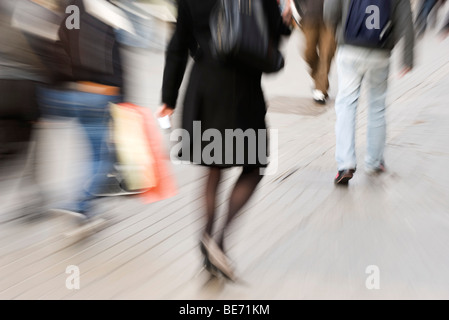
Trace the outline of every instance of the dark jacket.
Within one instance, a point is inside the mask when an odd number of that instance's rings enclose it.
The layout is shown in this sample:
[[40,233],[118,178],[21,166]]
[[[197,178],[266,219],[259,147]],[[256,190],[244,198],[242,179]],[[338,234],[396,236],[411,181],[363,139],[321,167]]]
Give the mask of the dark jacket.
[[69,80],[74,81],[88,81],[123,88],[123,77],[122,60],[119,43],[114,29],[93,16],[87,13],[82,0],[73,0],[72,4],[76,5],[80,10],[80,29],[68,29],[65,24],[66,18],[62,22],[59,31],[59,35],[60,39],[59,44],[69,56],[72,74]]
[[[218,0],[178,0],[178,18],[176,30],[167,48],[162,93],[162,102],[174,108],[178,98],[178,91],[184,76],[189,56],[198,61],[202,59],[213,60],[213,56],[210,49],[211,36],[209,25],[209,17],[213,8],[216,4]],[[282,22],[278,5],[276,0],[262,0],[268,15],[269,30],[275,43],[279,42],[281,35],[288,35],[292,31],[286,26]]]
[[[410,0],[388,0],[393,2],[393,10],[392,19],[393,27],[392,36],[388,37],[385,49],[391,51],[400,40],[404,37],[403,65],[412,68],[414,60],[414,38],[415,40],[413,21]],[[345,22],[347,18],[351,1],[352,0],[325,0],[324,9],[324,19],[326,24],[336,31],[336,37],[339,45],[345,45],[344,32]]]

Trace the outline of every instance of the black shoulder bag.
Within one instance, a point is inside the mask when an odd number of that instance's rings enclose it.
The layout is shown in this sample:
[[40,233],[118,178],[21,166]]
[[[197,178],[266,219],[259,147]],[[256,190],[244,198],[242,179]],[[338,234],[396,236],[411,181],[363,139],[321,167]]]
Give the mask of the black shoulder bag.
[[210,17],[210,26],[212,38],[211,45],[213,54],[220,60],[227,63],[238,62],[262,72],[267,73],[272,73],[281,70],[284,66],[284,59],[276,44],[271,40],[268,24],[267,16],[264,10],[262,0],[219,0]]

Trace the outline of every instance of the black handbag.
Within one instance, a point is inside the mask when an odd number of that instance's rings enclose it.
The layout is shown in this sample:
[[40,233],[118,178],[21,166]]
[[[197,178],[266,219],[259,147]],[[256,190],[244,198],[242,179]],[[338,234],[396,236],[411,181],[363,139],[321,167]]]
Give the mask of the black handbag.
[[284,66],[284,57],[270,37],[267,17],[264,11],[262,0],[219,0],[210,17],[211,43],[212,52],[217,59],[226,63],[231,63],[235,62],[240,63],[265,73],[272,73],[281,70]]

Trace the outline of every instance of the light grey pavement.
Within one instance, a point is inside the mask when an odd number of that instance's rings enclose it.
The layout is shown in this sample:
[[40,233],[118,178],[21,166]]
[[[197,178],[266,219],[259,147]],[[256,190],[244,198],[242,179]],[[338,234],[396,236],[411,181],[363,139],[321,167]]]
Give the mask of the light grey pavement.
[[[229,253],[243,282],[235,284],[208,281],[205,273],[199,273],[201,262],[198,244],[202,223],[204,170],[198,167],[183,165],[173,167],[179,188],[178,196],[148,206],[137,198],[109,198],[101,207],[106,221],[94,232],[80,231],[74,218],[52,214],[33,220],[15,218],[17,204],[26,197],[17,190],[17,175],[0,182],[0,299],[324,299],[449,299],[449,144],[449,39],[441,41],[430,34],[417,47],[417,64],[415,70],[404,78],[399,78],[398,50],[394,53],[388,102],[388,141],[386,153],[388,172],[381,177],[371,177],[362,172],[365,141],[366,107],[363,101],[359,109],[357,138],[359,169],[347,190],[333,186],[336,167],[334,156],[334,129],[335,115],[332,102],[323,108],[310,101],[310,80],[300,54],[302,35],[296,31],[285,44],[286,68],[277,75],[265,77],[263,82],[269,107],[267,119],[270,128],[278,131],[279,150],[276,173],[264,178],[254,197],[236,221],[229,237]],[[47,122],[38,129],[41,189],[54,202],[70,198],[83,182],[83,160],[87,155],[84,142],[75,123]],[[159,105],[163,56],[161,52],[144,53],[128,52],[129,87],[131,91],[129,101],[155,110]],[[80,290],[66,289],[66,268],[70,265],[78,266],[80,271]],[[220,214],[224,212],[229,189],[238,172],[229,169],[220,193]],[[379,271],[379,290],[369,290],[366,285],[370,265]],[[331,75],[331,101],[337,89],[335,68]],[[179,117],[179,111],[173,118],[175,125]]]

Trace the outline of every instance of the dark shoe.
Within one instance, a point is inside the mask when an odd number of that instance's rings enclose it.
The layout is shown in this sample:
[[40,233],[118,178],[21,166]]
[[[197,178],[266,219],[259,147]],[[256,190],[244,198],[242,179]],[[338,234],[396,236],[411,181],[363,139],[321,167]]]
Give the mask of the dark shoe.
[[236,277],[227,257],[214,240],[208,235],[204,233],[202,243],[205,253],[206,251],[207,263],[208,263],[215,268],[226,278],[231,281],[236,282]]
[[334,183],[337,185],[347,185],[349,181],[350,180],[352,179],[355,172],[355,169],[347,169],[349,170],[344,170],[338,171],[336,178],[335,176]]

